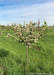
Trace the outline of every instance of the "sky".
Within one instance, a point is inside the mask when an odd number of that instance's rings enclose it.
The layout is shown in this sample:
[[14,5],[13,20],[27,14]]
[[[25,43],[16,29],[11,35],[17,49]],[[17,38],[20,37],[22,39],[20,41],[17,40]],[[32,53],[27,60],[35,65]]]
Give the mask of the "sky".
[[47,24],[50,25],[54,25],[54,0],[0,0],[0,24],[7,25],[12,23],[21,24],[23,25],[25,20],[25,23],[29,23],[29,21],[36,22],[38,22],[38,18],[40,21],[41,26],[44,22],[45,21],[47,21]]

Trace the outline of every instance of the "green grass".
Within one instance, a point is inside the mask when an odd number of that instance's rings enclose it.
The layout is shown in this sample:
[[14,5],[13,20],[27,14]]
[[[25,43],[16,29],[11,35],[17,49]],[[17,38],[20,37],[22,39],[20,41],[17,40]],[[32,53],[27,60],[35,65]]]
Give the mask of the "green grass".
[[[18,43],[18,41],[15,41],[15,40],[11,38],[7,38],[6,35],[7,37],[7,33],[12,33],[10,34],[15,35],[13,32],[13,30],[6,28],[2,30],[1,28],[0,27],[0,32],[1,36],[0,34],[0,55],[1,53],[0,58],[0,64],[4,66],[2,67],[5,67],[2,71],[8,75],[26,75],[27,66],[26,63],[26,48],[24,43]],[[29,72],[40,73],[54,73],[54,30],[53,29],[49,29],[44,33],[46,34],[42,35],[43,36],[39,39],[37,45],[36,43],[36,47],[39,47],[39,49],[34,48],[30,48],[28,52],[28,58],[29,68]],[[3,34],[1,34],[1,33],[3,30]],[[7,54],[8,51],[8,56]]]

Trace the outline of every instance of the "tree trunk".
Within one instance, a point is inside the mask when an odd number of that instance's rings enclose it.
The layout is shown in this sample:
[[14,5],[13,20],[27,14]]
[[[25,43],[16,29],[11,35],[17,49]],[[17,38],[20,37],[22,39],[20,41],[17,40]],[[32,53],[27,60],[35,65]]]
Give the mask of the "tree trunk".
[[26,51],[27,57],[27,75],[28,75],[28,46],[27,49],[27,53]]

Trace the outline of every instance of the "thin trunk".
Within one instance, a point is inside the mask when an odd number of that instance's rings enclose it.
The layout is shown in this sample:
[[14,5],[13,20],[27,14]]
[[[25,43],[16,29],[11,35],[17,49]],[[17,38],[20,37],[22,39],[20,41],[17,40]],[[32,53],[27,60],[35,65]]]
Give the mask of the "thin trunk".
[[27,75],[28,75],[28,46],[27,49],[27,53],[26,51],[27,55]]

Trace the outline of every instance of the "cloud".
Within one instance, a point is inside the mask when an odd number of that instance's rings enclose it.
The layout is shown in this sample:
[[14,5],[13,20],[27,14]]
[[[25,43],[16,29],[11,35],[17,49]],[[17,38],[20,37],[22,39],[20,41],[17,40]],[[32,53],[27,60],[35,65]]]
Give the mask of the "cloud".
[[[15,23],[13,22],[18,23],[23,23],[24,19],[26,22],[32,21],[36,21],[36,23],[39,18],[42,23],[40,24],[42,24],[45,19],[48,23],[48,25],[53,24],[54,24],[54,2],[46,2],[48,3],[36,4],[25,6],[22,5],[21,7],[17,7],[15,4],[14,6],[12,5],[9,6],[8,4],[8,6],[0,7],[0,23],[2,23],[3,25],[3,23],[7,24],[9,22],[10,23],[12,22]],[[3,10],[2,11],[2,9],[3,9]]]

